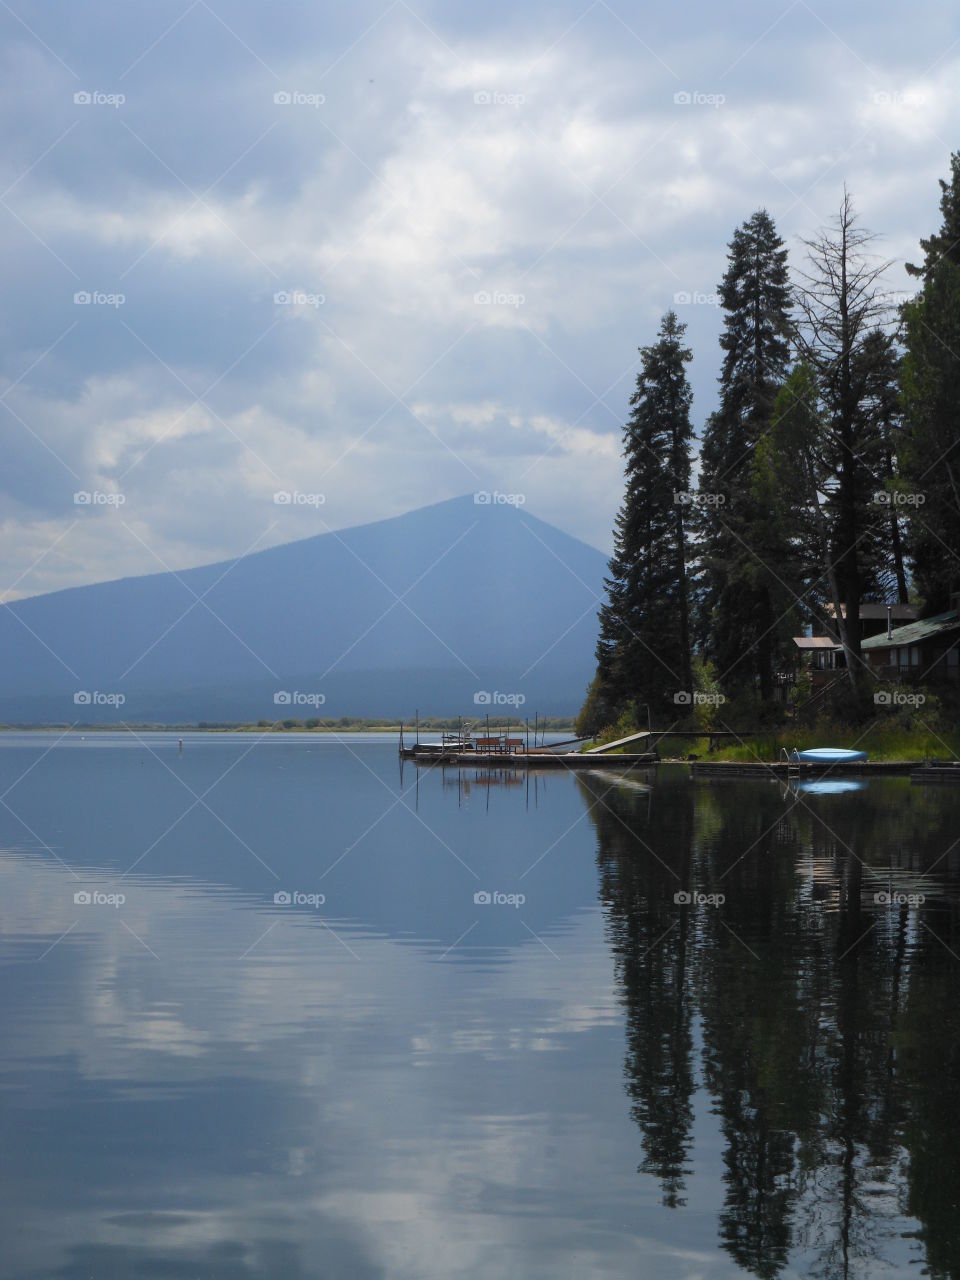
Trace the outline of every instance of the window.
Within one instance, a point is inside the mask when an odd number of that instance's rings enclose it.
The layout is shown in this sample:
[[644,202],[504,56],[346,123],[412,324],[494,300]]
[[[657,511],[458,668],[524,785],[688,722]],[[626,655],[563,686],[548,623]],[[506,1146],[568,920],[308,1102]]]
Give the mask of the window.
[[920,651],[919,646],[913,646],[911,650],[911,664],[918,667],[920,660]]

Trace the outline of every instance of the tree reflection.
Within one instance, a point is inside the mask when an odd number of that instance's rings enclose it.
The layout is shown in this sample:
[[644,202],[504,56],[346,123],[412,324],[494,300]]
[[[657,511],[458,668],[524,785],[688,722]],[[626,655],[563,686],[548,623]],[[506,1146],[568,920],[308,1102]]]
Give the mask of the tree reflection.
[[[932,1276],[960,1277],[960,1130],[954,1104],[960,1082],[960,1022],[956,999],[959,968],[960,797],[889,781],[851,794],[805,796],[762,781],[703,785],[664,770],[649,799],[606,778],[579,778],[597,835],[600,889],[626,1017],[625,1081],[645,1153],[640,1170],[659,1179],[665,1205],[683,1206],[693,1170],[694,1094],[701,1079],[723,1136],[724,1194],[717,1227],[721,1245],[745,1272],[775,1278],[789,1266],[826,1277],[860,1275],[923,1260]],[[675,902],[678,889],[724,896],[720,905]],[[905,897],[923,892],[922,905]]]
[[[678,791],[663,805],[657,805],[654,818],[648,822],[648,797],[631,789],[613,787],[603,780],[591,798],[593,819],[603,833],[600,848],[601,894],[608,908],[608,924],[626,1011],[627,1046],[626,1077],[632,1113],[643,1135],[644,1158],[640,1169],[659,1178],[665,1205],[681,1206],[692,1139],[693,1044],[688,986],[688,924],[676,911],[672,896],[682,885],[690,854],[693,808],[691,796]],[[669,860],[655,852],[664,847],[672,848]]]

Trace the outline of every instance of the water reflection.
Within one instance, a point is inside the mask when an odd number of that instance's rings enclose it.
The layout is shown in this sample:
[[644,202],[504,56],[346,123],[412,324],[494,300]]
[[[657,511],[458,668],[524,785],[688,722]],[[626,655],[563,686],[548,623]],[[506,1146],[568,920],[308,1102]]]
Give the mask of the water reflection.
[[834,795],[847,794],[867,789],[868,782],[851,779],[817,779],[819,780],[802,781],[787,789],[788,794],[800,795],[804,794],[813,795]]
[[[225,740],[122,744],[106,740],[49,751],[35,740],[0,753],[0,1113],[0,1277],[120,1275],[463,1277],[657,1274],[658,1280],[790,1275],[901,1275],[915,1261],[937,1276],[957,1275],[957,1012],[960,792],[885,779],[854,791],[813,794],[760,780],[695,785],[682,770],[492,775],[428,769],[399,776],[395,743]],[[76,905],[75,892],[124,892],[122,907]],[[323,892],[323,907],[274,902],[276,891]],[[492,892],[525,897],[514,906],[474,898]]]
[[717,1226],[720,1244],[746,1273],[773,1278],[791,1265],[816,1276],[894,1273],[922,1259],[937,1276],[960,1275],[960,1230],[955,1206],[960,1189],[960,1123],[953,1103],[960,1080],[960,1027],[956,999],[960,960],[958,798],[915,788],[898,780],[849,791],[796,791],[785,807],[780,786],[761,783],[698,784],[662,775],[651,800],[585,776],[578,779],[596,829],[602,895],[627,1017],[626,1087],[646,1153],[640,1171],[658,1179],[666,1206],[683,1206],[693,1178],[693,1101],[698,1079],[706,1086],[723,1135],[724,1201]]

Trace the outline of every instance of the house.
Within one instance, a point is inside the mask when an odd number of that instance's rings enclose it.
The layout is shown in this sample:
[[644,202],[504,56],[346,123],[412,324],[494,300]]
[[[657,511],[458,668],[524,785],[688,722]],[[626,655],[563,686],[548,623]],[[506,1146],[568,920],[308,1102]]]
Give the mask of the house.
[[793,637],[793,643],[800,652],[801,658],[808,658],[807,664],[813,671],[823,671],[834,670],[837,665],[836,657],[839,647],[832,637],[825,635]]
[[[845,666],[835,607],[831,602],[824,607],[823,616],[814,622],[811,636],[794,637],[793,642],[805,667],[813,673],[816,685],[824,678],[817,673],[833,672]],[[879,635],[885,636],[896,625],[906,625],[917,620],[918,606],[912,604],[864,602],[859,607],[858,619],[861,643]]]
[[[890,628],[906,625],[916,620],[918,615],[918,605],[912,604],[873,602],[861,602],[858,613],[859,629],[861,641],[886,632]],[[840,643],[839,629],[836,622],[836,609],[831,602],[824,606],[824,619],[815,621],[813,627],[814,635],[832,635],[835,645]],[[841,605],[843,617],[845,612]]]
[[953,607],[950,611],[908,624],[871,637],[861,643],[862,656],[876,674],[885,679],[931,681],[960,679],[960,593],[952,597]]

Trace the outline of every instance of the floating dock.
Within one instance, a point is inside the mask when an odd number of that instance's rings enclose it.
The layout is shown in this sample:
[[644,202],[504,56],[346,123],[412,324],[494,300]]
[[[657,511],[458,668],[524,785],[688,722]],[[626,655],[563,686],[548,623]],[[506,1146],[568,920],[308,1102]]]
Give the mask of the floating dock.
[[894,761],[826,763],[788,762],[782,760],[775,762],[704,761],[690,763],[691,776],[709,778],[774,776],[784,779],[804,779],[828,777],[868,777],[884,775],[908,775],[917,769],[915,762]]
[[922,766],[913,768],[910,774],[910,782],[927,783],[960,783],[960,761],[943,762],[939,761],[926,761]]
[[[866,778],[884,776],[909,776],[911,782],[943,784],[960,783],[960,764],[917,766],[916,762],[899,761],[857,762],[826,764],[781,762],[693,761],[668,761],[672,765],[686,765],[693,779],[774,778],[786,781],[831,778]],[[446,767],[504,769],[530,769],[561,768],[590,771],[627,770],[640,766],[651,767],[665,762],[654,752],[625,754],[555,751],[541,749],[508,753],[450,749],[431,744],[422,744],[418,747],[404,748],[400,756],[422,765],[440,765]]]
[[[587,740],[575,737],[550,744],[537,743],[543,729],[534,724],[531,747],[530,725],[496,731],[460,728],[456,733],[443,733],[439,742],[420,743],[418,719],[416,740],[407,746],[401,725],[399,756],[423,765],[500,770],[511,769],[626,770],[665,763],[656,747],[663,737],[708,736],[720,746],[723,739],[759,736],[760,730],[702,732],[648,729],[585,751],[569,749]],[[691,778],[708,779],[748,777],[766,777],[787,781],[832,778],[866,778],[882,776],[908,776],[916,783],[960,783],[960,760],[891,761],[799,761],[785,758],[785,751],[777,761],[751,761],[671,760],[666,763],[688,766]],[[642,744],[650,749],[621,754],[621,747]]]
[[417,764],[462,767],[534,769],[557,768],[592,770],[617,768],[626,769],[641,765],[647,766],[656,764],[660,758],[654,753],[624,754],[603,756],[583,753],[542,750],[507,752],[462,751],[445,749],[428,745],[402,749],[401,758],[414,760]]

